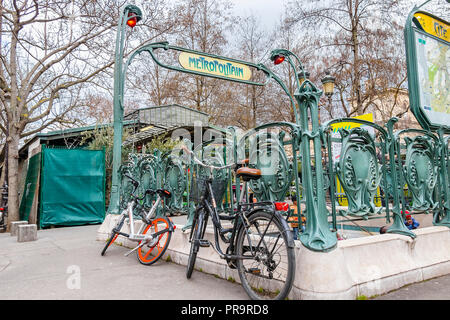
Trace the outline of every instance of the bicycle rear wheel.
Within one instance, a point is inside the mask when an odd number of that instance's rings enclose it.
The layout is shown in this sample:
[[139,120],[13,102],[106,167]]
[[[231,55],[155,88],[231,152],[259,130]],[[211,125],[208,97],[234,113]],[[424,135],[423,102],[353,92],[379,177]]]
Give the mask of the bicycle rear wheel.
[[[171,239],[172,232],[169,231],[170,225],[170,220],[166,217],[159,217],[151,222],[144,230],[142,234],[153,234],[163,230],[167,230],[166,231],[144,245],[137,250],[137,257],[140,263],[146,265],[150,265],[154,263],[160,259],[164,254],[168,247]],[[140,241],[138,245],[142,244]]]
[[117,238],[119,234],[118,233],[122,227],[125,219],[125,215],[122,215],[120,219],[116,225],[112,230],[110,235],[106,243],[106,244],[101,253],[101,254],[103,257],[105,253],[108,248]]
[[190,252],[187,265],[186,278],[190,279],[194,268],[195,262],[199,248],[198,240],[202,239],[205,232],[206,226],[205,211],[202,209],[195,214],[194,219],[191,230],[190,238],[191,244]]
[[247,259],[237,259],[237,267],[242,285],[251,299],[258,300],[280,300],[286,298],[292,286],[295,272],[295,255],[294,248],[289,247],[286,235],[286,231],[279,219],[270,212],[266,211],[257,211],[248,218],[250,224],[247,228],[243,226],[240,229],[238,234],[236,251],[237,255],[247,257]]

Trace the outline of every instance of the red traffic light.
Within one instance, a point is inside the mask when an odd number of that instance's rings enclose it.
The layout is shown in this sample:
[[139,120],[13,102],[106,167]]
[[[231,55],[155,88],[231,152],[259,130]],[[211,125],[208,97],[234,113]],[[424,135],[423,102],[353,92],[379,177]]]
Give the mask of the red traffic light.
[[285,57],[281,55],[278,55],[274,57],[274,64],[277,65],[281,63],[285,60]]
[[127,22],[126,22],[129,27],[134,28],[136,26],[137,22],[137,17],[135,13],[129,12],[128,15],[129,18],[128,18]]

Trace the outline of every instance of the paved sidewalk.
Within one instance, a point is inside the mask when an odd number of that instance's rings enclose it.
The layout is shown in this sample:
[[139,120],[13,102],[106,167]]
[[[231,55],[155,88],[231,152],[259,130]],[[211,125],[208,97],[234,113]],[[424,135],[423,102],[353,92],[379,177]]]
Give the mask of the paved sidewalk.
[[450,275],[444,276],[413,284],[404,287],[389,293],[374,298],[371,300],[399,300],[403,301],[418,300],[450,300]]
[[[192,278],[188,281],[185,275],[186,267],[165,261],[160,261],[151,266],[140,265],[134,253],[125,258],[124,255],[129,249],[114,245],[109,248],[105,256],[99,256],[105,243],[95,240],[99,225],[58,228],[38,231],[38,241],[20,243],[8,233],[0,233],[0,300],[23,299],[60,299],[64,300],[73,299],[97,300],[102,299],[139,300],[143,299],[160,300],[249,300],[240,284],[230,282],[202,272],[194,271]],[[450,300],[450,275],[410,285],[381,296],[373,298],[373,300]],[[183,217],[174,217],[175,222],[182,222]]]
[[114,245],[109,248],[105,256],[99,255],[105,243],[96,240],[96,232],[100,225],[58,228],[38,231],[38,241],[20,243],[8,233],[0,233],[0,300],[17,299],[87,299],[91,300],[104,299],[138,300],[143,299],[178,300],[248,300],[248,296],[240,285],[199,272],[194,271],[192,278],[188,280],[185,275],[186,267],[164,261],[159,261],[150,267],[139,263],[134,253],[124,258],[127,248]]

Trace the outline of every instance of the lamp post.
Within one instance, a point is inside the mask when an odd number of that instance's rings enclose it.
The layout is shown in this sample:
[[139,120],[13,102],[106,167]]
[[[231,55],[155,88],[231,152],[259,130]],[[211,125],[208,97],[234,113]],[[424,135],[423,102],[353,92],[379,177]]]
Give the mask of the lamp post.
[[331,102],[331,98],[333,94],[334,90],[335,82],[335,77],[331,76],[329,70],[328,70],[326,71],[325,72],[325,77],[321,79],[322,85],[323,83],[324,94],[326,95],[330,102]]
[[116,40],[114,74],[114,92],[113,101],[114,123],[113,157],[112,182],[108,213],[119,214],[119,188],[118,183],[119,181],[118,172],[121,162],[122,139],[123,121],[123,99],[125,76],[123,70],[124,44],[125,40],[125,29],[127,26],[133,28],[142,18],[142,12],[137,6],[131,5],[127,5],[120,14]]
[[[331,76],[329,70],[326,70],[325,73],[325,77],[321,79],[321,80],[323,87],[325,96],[328,98],[328,102],[330,110],[331,113],[331,105],[332,97],[334,92],[335,82],[335,77]],[[319,116],[320,118],[320,114],[319,112]]]
[[[293,69],[296,76],[297,88],[294,94],[296,100],[299,107],[299,116],[298,124],[301,129],[301,138],[300,145],[302,169],[302,181],[304,193],[304,198],[306,202],[306,229],[300,236],[300,240],[304,246],[313,251],[328,251],[333,249],[337,244],[337,239],[336,234],[331,231],[329,227],[324,186],[324,175],[322,165],[321,140],[318,112],[318,104],[322,92],[306,77],[306,73],[300,60],[295,54],[288,50],[282,49],[272,50],[271,59],[276,65],[286,60]],[[314,176],[312,171],[311,154],[310,146],[312,141],[313,151],[313,158],[315,163],[316,173]],[[298,73],[294,61],[298,64],[300,70]],[[304,78],[302,82],[299,78]]]
[[302,72],[299,72],[298,75],[300,87],[302,85],[304,81],[310,78],[310,73],[306,71]]

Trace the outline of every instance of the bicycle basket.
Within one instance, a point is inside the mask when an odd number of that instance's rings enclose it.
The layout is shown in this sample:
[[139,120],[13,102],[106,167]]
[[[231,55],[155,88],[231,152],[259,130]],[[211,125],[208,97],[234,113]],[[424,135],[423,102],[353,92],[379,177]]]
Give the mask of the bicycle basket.
[[[207,182],[207,176],[203,175],[201,170],[194,170],[191,180],[189,197],[191,201],[192,201],[196,204],[200,203],[202,198],[206,194]],[[220,208],[226,190],[228,179],[221,179],[213,178],[212,183],[211,183],[215,201]]]

